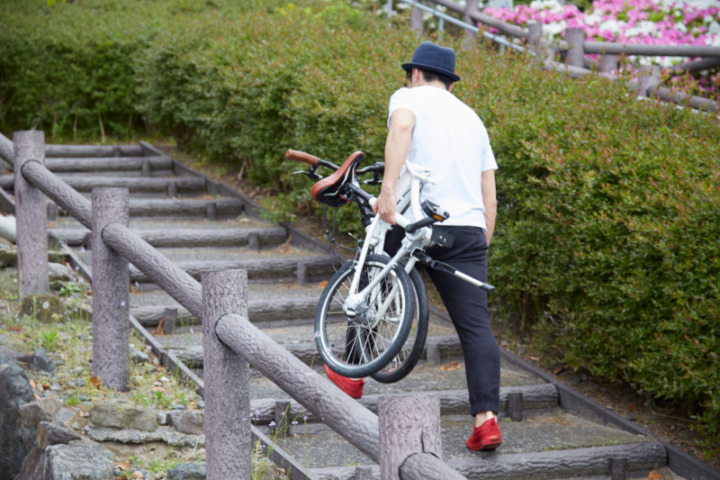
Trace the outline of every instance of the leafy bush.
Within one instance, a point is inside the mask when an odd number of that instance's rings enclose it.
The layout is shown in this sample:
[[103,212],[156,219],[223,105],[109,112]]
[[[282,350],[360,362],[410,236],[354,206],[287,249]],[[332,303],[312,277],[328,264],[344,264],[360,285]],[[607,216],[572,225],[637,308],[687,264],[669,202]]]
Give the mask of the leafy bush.
[[[547,363],[563,363],[605,378],[623,380],[657,398],[691,406],[706,434],[708,454],[720,443],[720,325],[717,309],[720,272],[720,165],[720,126],[716,117],[650,101],[637,101],[622,83],[593,78],[572,80],[561,74],[542,70],[516,53],[501,54],[463,39],[454,42],[461,80],[452,91],[479,112],[487,127],[500,167],[497,176],[500,211],[490,259],[490,276],[498,287],[493,300],[508,323],[533,335]],[[77,119],[78,129],[102,121],[137,124],[128,117],[141,113],[148,123],[174,136],[180,144],[243,173],[256,184],[278,191],[276,204],[311,209],[308,180],[289,177],[299,167],[283,159],[286,148],[299,148],[339,163],[355,150],[364,150],[369,162],[383,160],[388,97],[404,81],[400,63],[410,58],[419,39],[405,29],[389,28],[384,17],[353,9],[340,0],[312,0],[298,6],[269,7],[240,12],[239,2],[215,2],[218,8],[192,10],[195,2],[146,2],[136,1],[126,13],[111,16],[119,26],[102,35],[77,33],[78,23],[66,22],[67,33],[44,9],[50,35],[0,35],[3,47],[19,52],[25,61],[6,54],[0,61],[3,122],[40,118],[65,133]],[[92,86],[106,83],[120,93],[104,107],[95,100],[99,87],[81,88],[84,82],[41,88],[52,72],[40,62],[28,71],[14,71],[43,49],[49,49],[51,64],[76,76],[101,75],[93,70],[101,62],[111,72],[105,80],[88,80]],[[141,36],[118,37],[137,12],[146,19]],[[26,8],[8,23],[15,34],[33,23]],[[77,14],[83,4],[110,9],[110,0],[88,0],[79,4],[61,4]],[[98,39],[113,39],[105,61],[99,62]],[[92,51],[92,61],[70,62],[74,55]],[[135,51],[130,69],[120,47]],[[342,220],[346,227],[355,214],[344,208]]]
[[264,7],[268,2],[225,0],[198,2],[186,0],[151,1],[141,0],[85,0],[81,2],[47,2],[43,0],[4,0],[0,5],[0,15],[3,19],[3,27],[0,31],[0,48],[4,52],[0,59],[0,127],[4,131],[33,128],[44,129],[49,138],[96,138],[107,134],[127,138],[145,126],[137,107],[139,100],[135,78],[135,66],[138,57],[153,41],[156,34],[181,18],[198,16],[221,11],[228,15],[240,15],[249,9]]
[[518,327],[532,332],[548,363],[563,363],[604,378],[624,380],[654,397],[694,406],[709,436],[708,447],[718,445],[720,382],[720,335],[717,306],[720,295],[720,246],[716,240],[720,232],[720,165],[720,126],[716,117],[653,102],[635,100],[621,84],[597,79],[574,81],[507,57],[495,57],[495,64],[473,56],[471,69],[482,73],[477,77],[464,77],[462,96],[475,106],[488,125],[494,150],[499,159],[498,184],[501,205],[496,236],[490,253],[491,275],[499,290],[497,302]]

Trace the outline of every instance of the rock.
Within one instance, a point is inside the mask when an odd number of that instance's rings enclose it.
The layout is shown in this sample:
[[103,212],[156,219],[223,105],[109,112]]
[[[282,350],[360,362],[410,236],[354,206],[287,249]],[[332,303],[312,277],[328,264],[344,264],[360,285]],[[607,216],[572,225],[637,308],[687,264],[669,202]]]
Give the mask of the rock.
[[17,265],[17,251],[15,247],[4,243],[0,243],[0,267],[13,266]]
[[16,224],[15,217],[10,215],[9,216],[1,215],[0,213],[0,237],[4,238],[8,240],[13,243],[16,243]]
[[131,347],[130,352],[130,357],[133,362],[140,363],[149,363],[150,361],[149,356],[145,353]]
[[0,348],[0,480],[10,480],[21,470],[23,459],[28,453],[20,431],[21,423],[19,409],[24,404],[33,401],[34,397],[25,372],[8,349]]
[[34,317],[43,323],[47,323],[54,322],[65,317],[68,312],[68,307],[57,296],[50,294],[40,294],[36,295],[30,295],[22,299],[20,309],[21,316]]
[[174,447],[193,447],[205,445],[205,436],[184,434],[177,431],[170,427],[163,426],[152,432],[148,432],[136,430],[120,430],[104,427],[100,427],[88,425],[83,430],[89,439],[98,442],[113,442],[125,444],[142,444],[154,442],[162,442]]
[[181,433],[201,435],[205,433],[204,426],[205,426],[204,417],[204,412],[198,411],[175,410],[169,413],[169,424]]
[[53,422],[56,414],[62,409],[62,404],[58,398],[54,397],[45,397],[18,407],[21,421],[21,427],[20,431],[25,445],[28,451],[37,445],[37,429],[41,422]]
[[14,480],[103,480],[114,478],[113,453],[101,446],[91,442],[73,441],[69,444],[50,445],[44,450],[36,447],[27,458],[23,466],[22,471]]
[[98,426],[153,432],[158,428],[157,416],[154,410],[133,407],[110,401],[98,403],[91,408],[90,413],[90,418],[92,423]]
[[21,355],[15,358],[21,362],[26,363],[29,367],[38,372],[44,372],[51,373],[55,368],[55,363],[48,357],[47,352],[44,348],[39,348],[31,355]]
[[[45,480],[48,478],[45,474],[46,469],[45,466],[45,458],[43,449],[36,447],[28,454],[24,461],[20,473],[13,480]],[[11,480],[12,476],[7,478]],[[1,474],[0,478],[4,478]]]
[[37,443],[38,447],[44,449],[50,445],[67,444],[74,440],[80,440],[82,437],[65,426],[54,423],[42,422],[38,425],[37,438]]
[[253,466],[253,473],[259,478],[266,480],[285,480],[287,476],[278,471],[278,467],[272,462],[267,460],[264,460],[259,463]]
[[205,465],[195,464],[182,464],[168,470],[168,478],[171,480],[204,480],[206,477],[206,469]]
[[157,413],[157,421],[159,425],[164,426],[164,425],[168,425],[169,417],[169,412],[159,411]]
[[48,262],[48,274],[50,282],[59,281],[75,281],[78,276],[76,272],[71,268],[64,264],[52,262]]

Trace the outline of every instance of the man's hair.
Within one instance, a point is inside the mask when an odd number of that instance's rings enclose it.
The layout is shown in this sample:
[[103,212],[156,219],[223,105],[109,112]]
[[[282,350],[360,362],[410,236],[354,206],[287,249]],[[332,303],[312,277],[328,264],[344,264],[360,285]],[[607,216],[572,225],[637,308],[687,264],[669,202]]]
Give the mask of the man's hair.
[[446,89],[449,90],[453,82],[450,77],[442,74],[426,70],[420,69],[423,75],[423,79],[427,82],[439,81],[443,83]]

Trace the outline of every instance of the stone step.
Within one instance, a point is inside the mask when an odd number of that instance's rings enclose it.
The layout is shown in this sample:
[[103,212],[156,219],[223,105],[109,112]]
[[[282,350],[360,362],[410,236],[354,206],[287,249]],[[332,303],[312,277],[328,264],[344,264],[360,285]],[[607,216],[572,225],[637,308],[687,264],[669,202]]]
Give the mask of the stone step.
[[[132,193],[153,193],[166,195],[172,197],[180,195],[197,195],[204,194],[206,190],[206,183],[204,179],[195,177],[177,177],[169,178],[157,177],[153,178],[141,177],[93,176],[87,175],[79,176],[75,175],[71,176],[58,175],[62,180],[78,192],[91,192],[93,188],[107,187],[126,188]],[[9,192],[14,191],[14,176],[4,174],[0,179],[0,187]]]
[[[474,452],[467,450],[464,442],[471,432],[472,421],[468,415],[443,415],[441,419],[443,460],[470,480],[491,478],[510,479],[548,479],[609,474],[612,462],[627,461],[627,471],[647,471],[664,465],[666,452],[663,446],[646,438],[611,427],[600,425],[557,409],[554,413],[526,418],[520,423],[501,418],[499,423],[503,434],[503,444],[495,452]],[[370,466],[374,471],[377,467],[363,454],[349,445],[339,435],[323,425],[305,422],[301,416],[291,428],[291,435],[286,437],[273,434],[271,427],[261,426],[260,430],[271,437],[281,448],[300,461],[305,460],[305,467],[312,471],[314,479],[353,479],[357,466]]]
[[[82,190],[99,184],[132,186],[130,227],[196,279],[209,270],[244,267],[248,272],[248,315],[252,323],[320,374],[325,376],[314,342],[314,314],[324,283],[333,272],[331,255],[289,246],[287,229],[246,217],[242,197],[205,179],[190,182],[199,190],[201,183],[213,194],[191,199],[156,198],[173,193],[168,186],[174,184],[175,192],[184,194],[178,187],[195,174],[164,156],[132,157],[127,152],[98,149],[92,158],[69,158],[77,153],[69,153],[62,158],[47,158],[49,165]],[[464,443],[472,428],[464,366],[459,341],[451,324],[435,311],[431,316],[426,352],[414,370],[400,382],[387,385],[366,377],[364,395],[357,406],[376,412],[380,396],[417,393],[439,396],[441,406],[443,459],[469,479],[482,478],[607,478],[618,465],[624,468],[624,479],[667,465],[665,447],[633,433],[576,416],[561,408],[561,388],[511,361],[502,359],[500,421],[505,443],[495,452],[469,452]],[[249,388],[253,423],[298,465],[310,471],[313,479],[355,479],[357,467],[369,469],[379,478],[378,466],[312,415],[289,395],[252,368]],[[178,309],[172,334],[156,336],[154,340],[202,375],[202,340],[200,322],[133,267],[130,312],[147,329],[156,328],[168,308]],[[92,261],[87,229],[71,219],[60,216],[52,222],[55,234],[75,246],[75,254],[89,266]],[[292,435],[286,438],[273,429],[277,408],[288,404]],[[159,172],[182,172],[183,177],[160,178]]]
[[[203,230],[199,229],[161,230],[136,230],[142,239],[157,248],[184,247],[208,247],[249,246],[256,249],[268,248],[280,245],[288,239],[286,230],[280,226],[272,228],[217,228]],[[74,247],[83,245],[87,248],[91,248],[91,232],[86,229],[60,229],[54,228],[49,231],[69,246]]]
[[[304,278],[299,283],[313,282],[330,276],[333,273],[330,256],[297,257],[248,258],[252,255],[245,252],[241,255],[235,255],[234,249],[228,248],[226,259],[187,261],[175,261],[176,265],[199,281],[202,275],[209,272],[226,269],[241,269],[246,270],[249,281],[259,281],[283,279],[291,279]],[[151,281],[146,275],[133,266],[130,266],[130,280],[134,283],[141,283]]]
[[116,158],[120,157],[137,156],[141,157],[145,154],[142,141],[140,145],[75,145],[53,144],[46,144],[45,150],[46,159],[53,157],[87,158],[106,157]]
[[[500,417],[508,416],[508,398],[514,394],[522,394],[523,402],[521,412],[524,418],[530,416],[535,416],[550,412],[558,407],[558,395],[557,388],[551,384],[536,384],[503,386],[500,390]],[[276,420],[276,411],[284,412],[291,421],[300,421],[310,423],[318,423],[322,421],[305,409],[302,405],[282,394],[279,398],[255,398],[251,400],[252,421],[256,425],[268,425]],[[457,390],[429,390],[428,394],[437,395],[440,402],[440,408],[443,415],[467,415],[469,410],[468,393],[466,388]],[[365,394],[358,401],[362,406],[377,414],[378,410],[378,403],[381,396],[407,393],[398,388],[394,393],[383,392],[382,394]],[[374,382],[371,378],[366,382]]]
[[136,171],[148,173],[157,170],[172,170],[173,165],[172,158],[165,156],[136,156],[132,157],[127,156],[123,157],[80,157],[72,158],[66,157],[46,158],[45,165],[51,171],[57,173],[78,171],[95,173],[113,171]]

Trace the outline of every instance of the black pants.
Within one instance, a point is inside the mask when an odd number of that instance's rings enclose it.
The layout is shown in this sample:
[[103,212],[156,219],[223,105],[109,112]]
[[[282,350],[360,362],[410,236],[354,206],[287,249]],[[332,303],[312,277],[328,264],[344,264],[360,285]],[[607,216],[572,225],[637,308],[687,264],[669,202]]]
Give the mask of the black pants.
[[[461,342],[465,364],[471,411],[471,415],[486,411],[499,412],[500,363],[500,355],[498,345],[489,323],[487,292],[451,274],[433,269],[427,270],[450,315]],[[477,227],[445,226],[435,225],[434,229],[446,231],[454,237],[454,243],[450,248],[432,246],[427,249],[427,253],[436,260],[449,264],[461,272],[484,282],[487,281],[487,253],[488,247],[483,230]],[[405,231],[399,227],[395,227],[387,234],[385,248],[391,256],[398,250]]]

